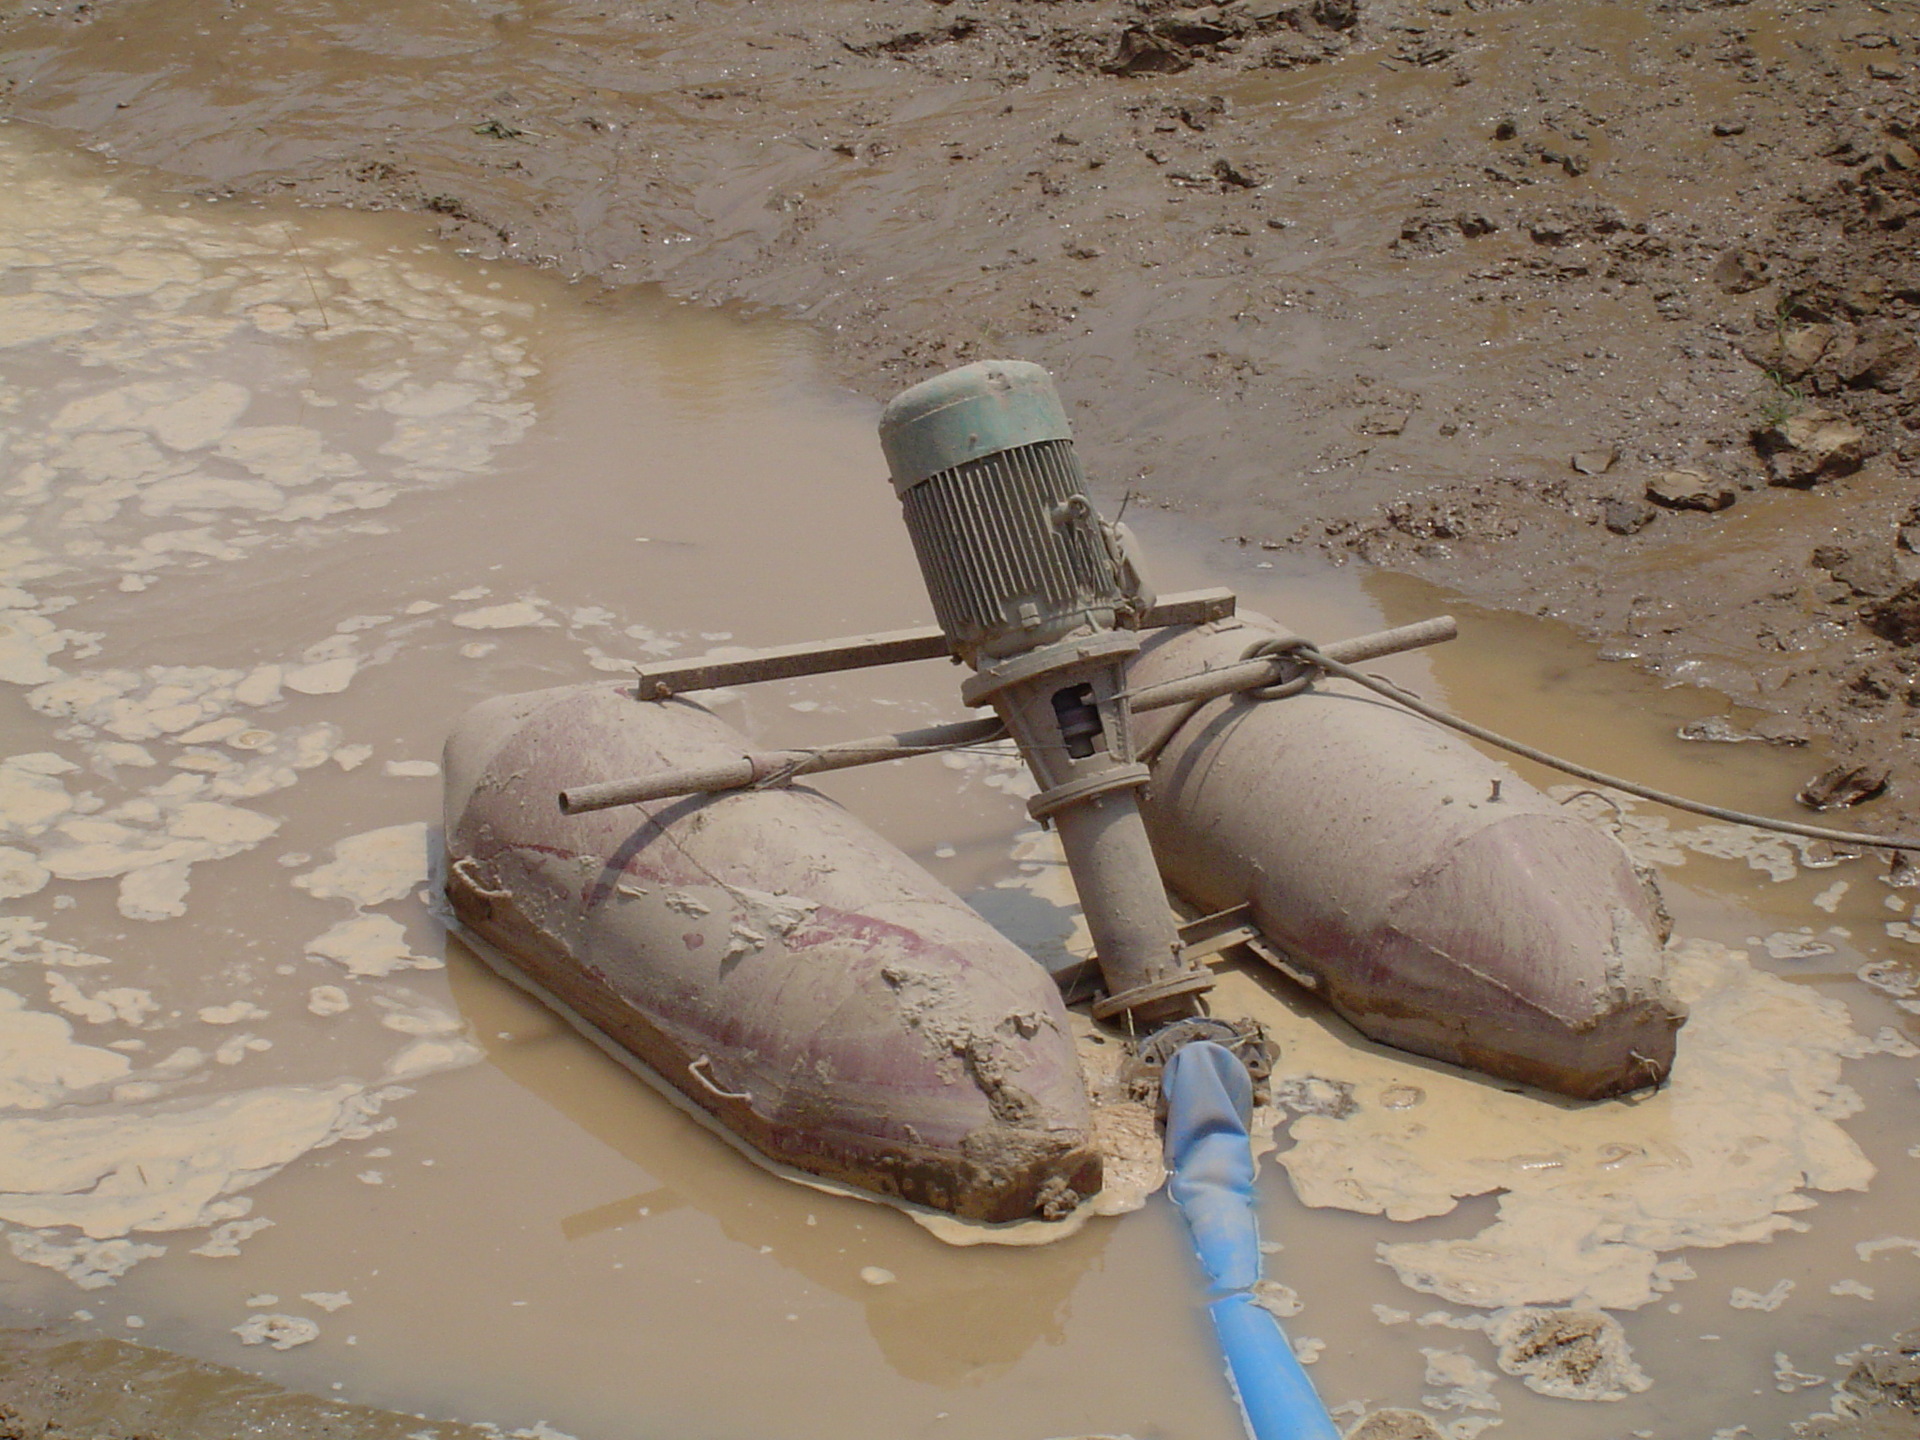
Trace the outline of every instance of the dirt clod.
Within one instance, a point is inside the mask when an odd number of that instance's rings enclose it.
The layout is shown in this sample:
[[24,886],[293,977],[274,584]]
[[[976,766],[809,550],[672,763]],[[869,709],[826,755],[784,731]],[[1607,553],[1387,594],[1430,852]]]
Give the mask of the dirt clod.
[[1714,480],[1701,470],[1687,469],[1662,472],[1647,483],[1646,494],[1648,499],[1665,508],[1713,513],[1734,505],[1738,492],[1734,486]]
[[1884,793],[1889,783],[1889,771],[1885,766],[1845,766],[1831,767],[1809,780],[1796,794],[1796,801],[1811,810],[1824,811],[1853,806]]
[[1909,1440],[1920,1433],[1920,1330],[1909,1330],[1896,1335],[1888,1345],[1867,1347],[1846,1377],[1829,1412],[1795,1424],[1791,1433],[1802,1440]]
[[1641,500],[1614,498],[1603,502],[1601,517],[1606,530],[1618,535],[1632,535],[1651,524],[1658,516],[1658,511]]
[[1652,1383],[1633,1361],[1620,1322],[1602,1311],[1524,1307],[1502,1314],[1489,1333],[1498,1349],[1498,1364],[1504,1372],[1520,1377],[1530,1390],[1557,1398],[1581,1400],[1616,1400],[1648,1388]]
[[1432,1419],[1422,1412],[1402,1409],[1385,1409],[1372,1412],[1347,1434],[1344,1440],[1443,1440],[1443,1433]]
[[1813,566],[1826,572],[1846,587],[1852,595],[1865,598],[1886,596],[1901,587],[1901,575],[1891,547],[1883,544],[1876,546],[1851,547],[1834,545],[1816,547],[1811,557]]
[[1862,608],[1859,613],[1861,621],[1870,631],[1894,645],[1905,647],[1920,643],[1920,582],[1906,586],[1884,599]]
[[1831,411],[1814,408],[1794,415],[1755,432],[1754,442],[1766,463],[1771,484],[1802,489],[1829,478],[1852,474],[1860,468],[1865,455],[1865,431]]

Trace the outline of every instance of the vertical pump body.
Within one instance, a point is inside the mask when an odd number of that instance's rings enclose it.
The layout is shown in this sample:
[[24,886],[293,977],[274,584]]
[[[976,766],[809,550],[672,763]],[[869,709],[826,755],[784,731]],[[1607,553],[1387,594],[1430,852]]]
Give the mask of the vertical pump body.
[[1150,604],[1125,529],[1103,523],[1088,496],[1063,408],[1046,371],[1025,361],[984,361],[937,376],[898,395],[881,416],[880,438],[934,609],[954,654],[977,671],[962,687],[964,702],[997,710],[1041,788],[1029,812],[1057,826],[1109,993],[1095,1012],[1150,1025],[1191,1013],[1210,980],[1204,969],[1186,965],[1137,802],[1149,771],[1138,759],[1125,691],[1125,664],[1140,646],[1131,626]]

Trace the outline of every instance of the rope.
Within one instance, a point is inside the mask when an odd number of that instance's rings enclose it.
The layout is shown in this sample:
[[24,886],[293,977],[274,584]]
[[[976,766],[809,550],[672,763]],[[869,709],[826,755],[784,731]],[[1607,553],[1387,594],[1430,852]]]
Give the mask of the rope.
[[1294,651],[1303,662],[1360,686],[1427,719],[1536,763],[1655,803],[1718,820],[1848,847],[1920,852],[1920,838],[1879,836],[1767,817],[1700,802],[1587,767],[1504,736],[1431,705],[1399,687],[1331,659],[1308,645]]

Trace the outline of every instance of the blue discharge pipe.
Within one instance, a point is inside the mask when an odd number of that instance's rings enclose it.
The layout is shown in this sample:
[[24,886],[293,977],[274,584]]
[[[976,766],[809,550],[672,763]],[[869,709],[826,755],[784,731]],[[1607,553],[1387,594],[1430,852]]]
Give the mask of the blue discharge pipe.
[[1166,1142],[1171,1196],[1184,1215],[1200,1261],[1210,1280],[1208,1309],[1227,1363],[1227,1371],[1251,1440],[1341,1440],[1338,1431],[1295,1356],[1275,1316],[1252,1300],[1252,1289],[1260,1279],[1262,1262],[1253,1203],[1254,1166],[1249,1133],[1253,1082],[1241,1062],[1223,1045],[1198,1039],[1177,1049],[1164,1068],[1161,1087],[1168,1103]]

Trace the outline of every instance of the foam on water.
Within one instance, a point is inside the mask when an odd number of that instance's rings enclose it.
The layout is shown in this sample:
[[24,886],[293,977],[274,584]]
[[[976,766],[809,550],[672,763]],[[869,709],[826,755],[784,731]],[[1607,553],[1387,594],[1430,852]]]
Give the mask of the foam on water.
[[[298,240],[288,226],[158,208],[48,162],[13,134],[0,134],[0,414],[4,413],[7,516],[0,545],[0,676],[42,721],[38,747],[0,759],[0,895],[10,901],[112,881],[119,915],[149,924],[186,915],[196,868],[247,853],[278,834],[284,821],[249,804],[289,788],[330,759],[349,769],[362,751],[326,720],[262,725],[253,716],[297,696],[336,696],[398,647],[359,633],[391,617],[361,617],[273,662],[242,669],[184,663],[87,668],[105,637],[60,626],[75,597],[108,581],[127,593],[276,548],[301,553],[357,531],[402,495],[481,473],[532,424],[522,307],[339,239]],[[191,975],[142,986],[115,982],[132,964],[67,944],[41,919],[16,914],[0,921],[0,956],[18,988],[1,992],[0,1211],[14,1255],[96,1289],[167,1248],[126,1237],[200,1231],[200,1253],[226,1255],[257,1227],[243,1193],[309,1151],[370,1132],[383,1106],[405,1093],[386,1078],[416,1078],[478,1056],[457,1042],[458,1021],[384,995],[392,1009],[357,1008],[341,985],[313,986],[306,1008],[367,1032],[412,1037],[359,1080],[320,1070],[305,1084],[247,1084],[248,1061],[273,1041],[243,1032],[202,1048],[167,1039],[270,1018],[252,992],[193,1000]],[[414,822],[341,839],[331,862],[293,879],[313,896],[346,898],[357,910],[308,946],[362,985],[405,967],[439,967],[423,916],[361,913],[407,896],[427,880],[427,825]],[[74,1039],[73,1024],[128,1037],[110,1049]],[[32,967],[44,974],[44,1011],[21,994]]]
[[[1291,1122],[1292,1145],[1277,1156],[1302,1202],[1406,1221],[1445,1215],[1468,1196],[1498,1194],[1498,1222],[1465,1239],[1384,1245],[1381,1254],[1408,1287],[1460,1304],[1491,1308],[1560,1305],[1630,1310],[1654,1302],[1685,1272],[1660,1258],[1671,1251],[1758,1241],[1804,1224],[1795,1215],[1811,1203],[1804,1192],[1865,1189],[1875,1170],[1840,1124],[1861,1102],[1840,1079],[1842,1060],[1876,1052],[1876,1042],[1855,1033],[1846,1007],[1755,970],[1738,950],[1694,939],[1671,947],[1675,991],[1689,1008],[1671,1080],[1656,1093],[1588,1107],[1512,1091],[1369,1044],[1319,1014],[1281,1003],[1275,991],[1243,972],[1225,975],[1215,993],[1217,1010],[1259,1017],[1281,1049],[1271,1081],[1278,1096],[1331,1088],[1349,1099],[1332,1114],[1299,1113]],[[1036,832],[1023,843],[1033,873],[1015,883],[1064,907],[1072,892],[1054,841]],[[1060,942],[1070,954],[1089,951],[1083,925]],[[1269,1135],[1282,1117],[1270,1110],[1261,1118]]]

